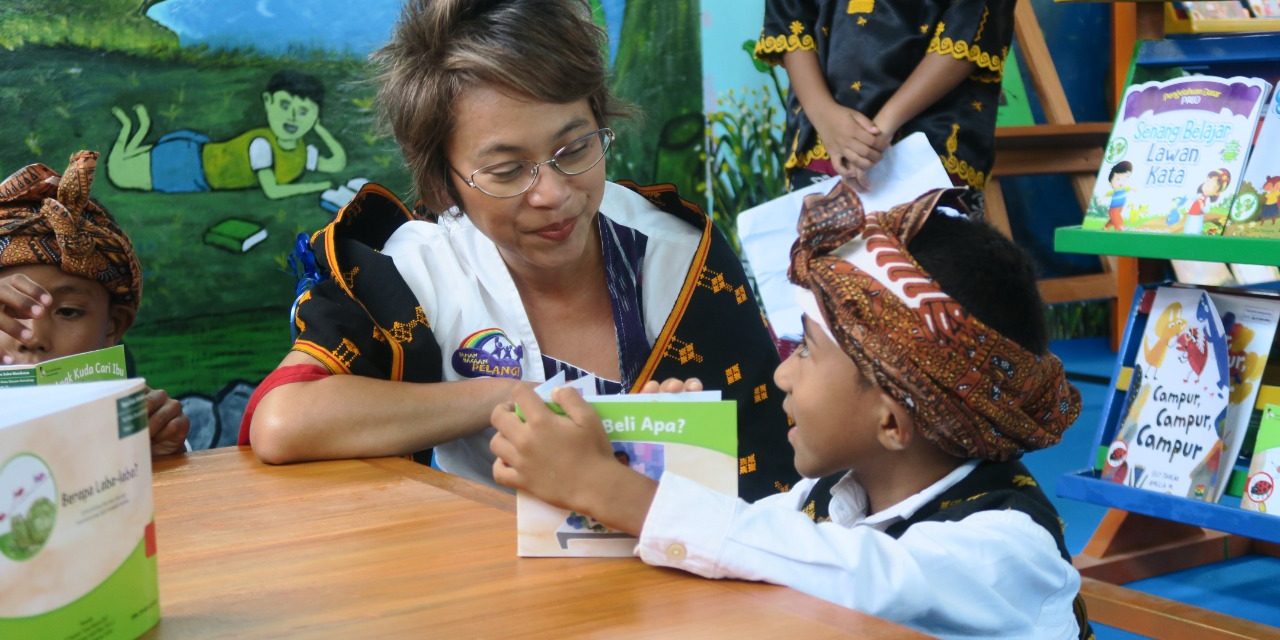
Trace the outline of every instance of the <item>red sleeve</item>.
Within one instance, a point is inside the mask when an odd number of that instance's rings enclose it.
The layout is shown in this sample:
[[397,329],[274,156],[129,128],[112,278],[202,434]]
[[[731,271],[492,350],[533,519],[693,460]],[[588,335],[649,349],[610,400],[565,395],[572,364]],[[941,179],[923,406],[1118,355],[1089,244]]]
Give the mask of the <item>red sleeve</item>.
[[274,370],[257,386],[248,403],[241,422],[237,444],[243,446],[251,445],[250,438],[250,425],[257,405],[262,398],[273,389],[291,383],[312,381],[325,378],[333,374],[326,368],[318,365],[308,364],[300,364],[280,367]]

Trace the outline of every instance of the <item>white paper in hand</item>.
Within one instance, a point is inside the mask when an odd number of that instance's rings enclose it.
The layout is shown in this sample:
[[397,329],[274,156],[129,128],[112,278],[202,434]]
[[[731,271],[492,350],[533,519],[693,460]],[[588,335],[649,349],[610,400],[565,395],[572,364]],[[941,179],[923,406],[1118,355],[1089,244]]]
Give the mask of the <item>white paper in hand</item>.
[[[786,279],[791,247],[797,237],[797,224],[804,197],[811,194],[827,193],[835,186],[838,178],[833,178],[795,191],[741,213],[736,220],[744,254],[753,272],[766,314],[778,337],[798,341],[802,333],[799,308],[794,301],[797,288]],[[859,193],[866,211],[882,211],[911,200],[928,190],[953,186],[950,179],[925,135],[914,132],[890,148],[868,174],[869,191]]]

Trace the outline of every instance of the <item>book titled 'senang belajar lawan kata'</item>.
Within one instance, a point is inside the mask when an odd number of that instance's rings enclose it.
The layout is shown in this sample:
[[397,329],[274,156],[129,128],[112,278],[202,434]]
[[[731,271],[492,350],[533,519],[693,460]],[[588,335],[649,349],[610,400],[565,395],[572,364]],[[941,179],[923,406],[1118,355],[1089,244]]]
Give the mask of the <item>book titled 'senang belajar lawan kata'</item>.
[[1123,96],[1083,224],[1086,229],[1130,230],[1215,235],[1223,232],[1262,108],[1272,88],[1264,79],[1245,77],[1226,78],[1200,75],[1132,85]]

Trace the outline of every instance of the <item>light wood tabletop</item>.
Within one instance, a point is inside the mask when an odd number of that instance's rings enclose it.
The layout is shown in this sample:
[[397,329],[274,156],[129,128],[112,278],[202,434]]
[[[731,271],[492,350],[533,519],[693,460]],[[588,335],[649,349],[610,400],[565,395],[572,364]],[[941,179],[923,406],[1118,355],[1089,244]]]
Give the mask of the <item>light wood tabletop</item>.
[[674,570],[651,567],[633,558],[517,558],[515,551],[514,497],[400,458],[337,461],[281,466],[261,465],[247,448],[226,448],[156,462],[154,476],[162,620],[146,637],[342,637],[525,638],[606,637],[705,638],[709,637],[884,638],[925,637],[906,628],[781,587],[749,582],[708,580]]

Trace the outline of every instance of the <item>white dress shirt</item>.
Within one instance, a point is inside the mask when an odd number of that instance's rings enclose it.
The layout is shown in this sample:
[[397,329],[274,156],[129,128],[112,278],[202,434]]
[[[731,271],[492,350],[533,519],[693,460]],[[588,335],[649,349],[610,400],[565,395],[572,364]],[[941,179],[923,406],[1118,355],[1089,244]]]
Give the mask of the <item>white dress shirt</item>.
[[922,521],[910,527],[897,539],[883,532],[964,478],[978,465],[971,460],[929,487],[887,509],[868,516],[865,490],[848,474],[831,489],[830,521],[816,524],[800,509],[816,480],[804,479],[788,492],[750,503],[714,492],[671,472],[663,475],[635,551],[646,563],[683,569],[708,578],[735,578],[775,583],[945,638],[1075,638],[1079,635],[1072,604],[1081,584],[1079,574],[1060,554],[1052,535],[1023,512],[1012,510],[980,511],[958,521]]

